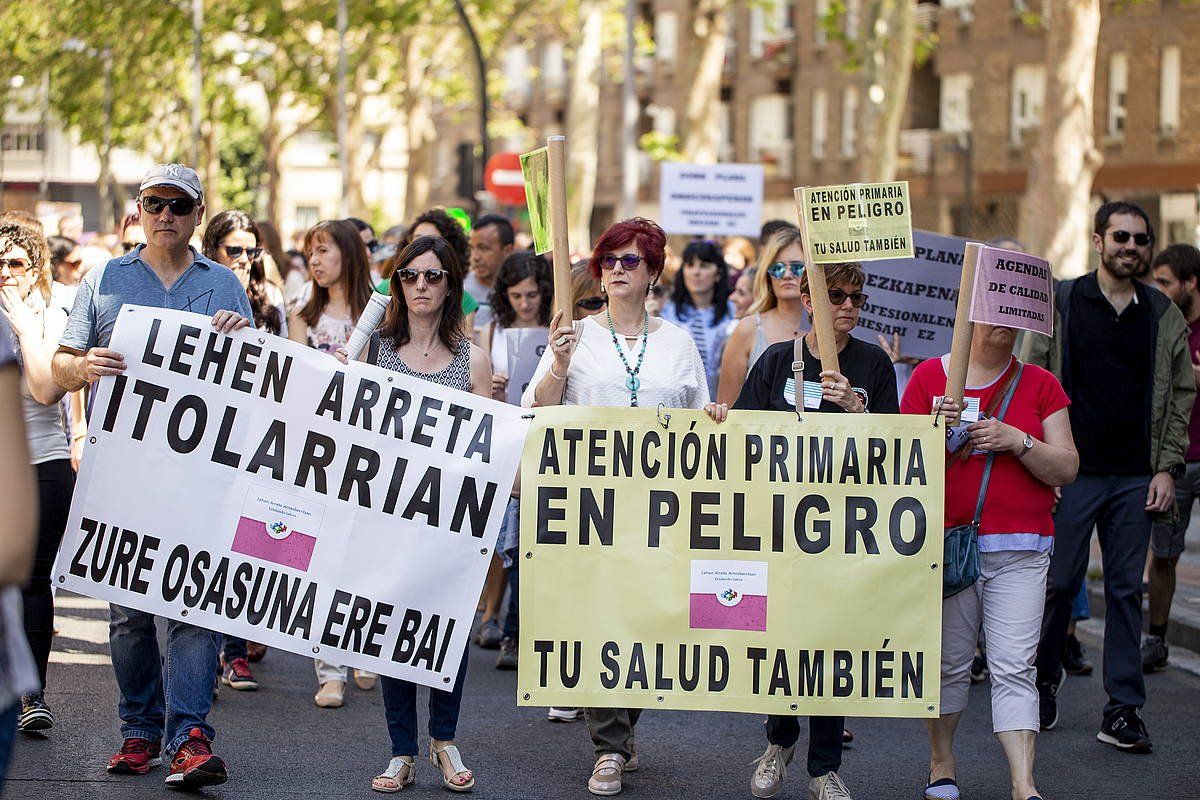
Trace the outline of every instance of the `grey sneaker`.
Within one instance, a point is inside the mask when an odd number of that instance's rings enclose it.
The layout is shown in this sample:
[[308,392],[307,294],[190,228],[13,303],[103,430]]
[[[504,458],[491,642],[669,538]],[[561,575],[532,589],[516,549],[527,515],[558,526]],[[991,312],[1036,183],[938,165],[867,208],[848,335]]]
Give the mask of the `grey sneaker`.
[[496,662],[496,669],[501,670],[516,670],[518,667],[518,652],[516,640],[510,637],[505,637],[500,644],[500,653]]
[[825,775],[810,779],[808,787],[809,800],[852,800],[847,788],[836,772],[830,772]]
[[485,649],[498,649],[503,638],[502,630],[496,620],[492,620],[482,624],[477,633],[475,639],[475,643],[479,646]]
[[787,765],[791,762],[794,752],[794,746],[786,748],[770,743],[763,754],[754,763],[756,767],[751,779],[751,794],[757,798],[770,798],[779,793],[786,773]]
[[1150,673],[1167,668],[1169,651],[1164,637],[1147,635],[1144,640],[1141,648],[1143,673]]

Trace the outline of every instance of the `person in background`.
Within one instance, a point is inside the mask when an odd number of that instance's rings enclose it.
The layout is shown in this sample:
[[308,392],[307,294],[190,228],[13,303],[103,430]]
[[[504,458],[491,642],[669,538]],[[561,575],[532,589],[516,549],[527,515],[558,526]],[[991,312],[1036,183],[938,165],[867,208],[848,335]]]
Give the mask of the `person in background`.
[[67,312],[49,302],[51,277],[47,268],[47,242],[38,226],[12,221],[0,223],[0,315],[6,319],[12,332],[21,369],[21,399],[30,460],[37,474],[38,522],[37,547],[30,579],[23,589],[24,631],[37,667],[39,688],[22,696],[18,729],[24,732],[49,731],[54,725],[54,716],[45,699],[47,668],[54,632],[54,601],[50,574],[65,529],[75,481],[60,401],[65,393],[54,381],[50,365],[59,340],[67,325]]
[[[794,232],[799,236],[799,228],[795,223],[780,219],[773,219],[764,223],[761,228],[759,240],[759,245],[760,249],[768,245],[771,239],[781,232]],[[759,261],[761,264],[762,260],[760,257]]]
[[405,225],[393,225],[385,230],[380,238],[381,244],[390,244],[400,246],[406,237],[407,229]]
[[379,242],[377,241],[373,227],[365,221],[356,217],[348,217],[347,221],[354,225],[369,253],[373,253],[378,246]]
[[475,329],[483,329],[491,320],[492,312],[488,302],[499,269],[504,260],[514,249],[514,230],[510,221],[505,217],[495,214],[487,214],[477,219],[470,235],[470,271],[465,282],[465,290],[480,304],[474,322]]
[[69,213],[61,215],[58,225],[58,235],[76,241],[82,241],[84,232],[84,221],[82,215],[78,214]]
[[725,323],[734,315],[730,300],[729,271],[721,251],[713,241],[693,241],[687,244],[683,252],[682,267],[675,277],[670,298],[662,307],[662,317],[688,331],[697,347],[705,366],[711,397],[716,395],[720,358],[729,332]]
[[599,313],[605,310],[607,303],[607,299],[601,291],[600,281],[590,272],[590,259],[581,259],[572,263],[570,272],[571,278],[573,321],[577,322],[585,318]]
[[734,236],[725,240],[723,247],[723,255],[731,275],[736,276],[748,268],[753,266],[755,262],[755,249],[749,240],[740,236]]
[[259,220],[255,222],[258,228],[260,237],[260,245],[263,249],[262,258],[266,281],[280,290],[284,290],[284,273],[287,268],[285,251],[283,250],[282,239],[274,224],[267,220]]
[[733,307],[733,315],[726,325],[730,334],[736,326],[736,322],[745,317],[754,299],[754,284],[757,272],[757,266],[752,266],[742,271],[735,282],[730,297],[730,301]]
[[268,281],[265,274],[263,241],[257,224],[249,215],[237,210],[225,210],[211,219],[205,231],[202,247],[205,256],[231,269],[244,287],[253,311],[256,328],[283,337],[287,337],[287,316],[284,297],[280,289]]
[[283,275],[283,289],[286,306],[290,311],[296,307],[307,290],[311,290],[311,277],[306,256],[301,250],[290,249],[285,252],[285,259],[281,268]]
[[131,252],[138,246],[147,243],[146,234],[142,224],[140,212],[135,211],[126,215],[121,224],[120,250],[112,254],[118,256]]

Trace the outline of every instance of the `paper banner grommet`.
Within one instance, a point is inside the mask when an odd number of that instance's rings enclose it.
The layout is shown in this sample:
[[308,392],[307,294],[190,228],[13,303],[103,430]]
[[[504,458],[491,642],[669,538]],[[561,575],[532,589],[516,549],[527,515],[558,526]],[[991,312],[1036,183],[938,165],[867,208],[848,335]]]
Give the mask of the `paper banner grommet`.
[[96,444],[97,440],[95,436],[89,438],[89,442],[92,444]]
[[664,702],[664,697],[662,696],[658,696],[657,698],[657,702],[661,703]]
[[533,413],[529,413],[527,414],[522,414],[520,418],[523,419],[534,419],[536,415]]
[[658,423],[664,430],[668,430],[671,417],[670,413],[665,411],[665,403],[659,403],[656,413]]
[[393,377],[389,376],[387,379],[388,382],[393,382]]
[[533,552],[527,552],[525,556],[527,560],[528,559],[531,559],[533,554],[531,553]]
[[65,583],[66,577],[65,579],[65,575],[60,575],[57,580],[61,583]]
[[444,684],[449,684],[451,681],[451,677],[449,676],[444,676],[442,679]]
[[481,548],[480,553],[486,555],[488,552],[488,548],[484,547],[486,548]]
[[932,563],[931,566],[931,570],[935,570],[938,568],[938,564],[936,563]]
[[316,654],[320,653],[320,648],[316,646],[315,646],[311,648],[313,653]]
[[793,703],[791,704],[790,705],[790,709],[795,712],[798,708],[798,704],[794,703]]
[[526,701],[530,701],[531,697],[530,693],[524,693],[522,698]]
[[265,345],[266,342],[265,337],[258,337],[258,343],[260,344]]
[[189,610],[185,609],[180,612],[181,616],[187,617],[186,616],[188,615],[188,611]]
[[932,705],[928,705],[927,708],[927,709],[929,712],[933,712],[935,709],[936,708]]

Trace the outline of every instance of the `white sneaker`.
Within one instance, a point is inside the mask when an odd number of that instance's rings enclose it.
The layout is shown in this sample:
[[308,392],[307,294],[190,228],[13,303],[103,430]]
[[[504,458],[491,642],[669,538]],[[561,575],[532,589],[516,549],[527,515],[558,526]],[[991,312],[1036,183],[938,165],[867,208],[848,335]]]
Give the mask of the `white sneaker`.
[[576,708],[550,707],[546,716],[550,722],[573,722],[579,719],[582,714],[582,709]]
[[852,800],[847,788],[835,771],[810,780],[808,788],[809,800]]
[[786,748],[771,743],[762,755],[753,763],[757,766],[752,776],[751,787],[752,795],[757,798],[772,798],[780,791],[786,772],[786,767],[791,762],[794,752],[794,746]]

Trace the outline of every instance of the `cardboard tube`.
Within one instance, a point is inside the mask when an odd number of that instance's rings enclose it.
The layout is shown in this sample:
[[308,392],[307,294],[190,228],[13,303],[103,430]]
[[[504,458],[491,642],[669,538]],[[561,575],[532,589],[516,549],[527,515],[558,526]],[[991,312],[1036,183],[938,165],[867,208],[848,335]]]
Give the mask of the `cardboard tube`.
[[804,196],[802,187],[794,190],[802,234],[801,246],[804,252],[806,265],[805,270],[808,276],[809,292],[813,307],[813,328],[816,337],[822,371],[840,371],[840,367],[833,324],[833,317],[823,265],[812,263],[808,249],[809,235],[807,225],[807,214],[804,205]]
[[965,246],[963,263],[947,377],[946,396],[961,403],[963,399],[969,362],[974,325],[970,320],[970,313],[977,265],[981,250],[981,244],[969,243]]
[[557,135],[548,138],[549,193],[554,295],[554,310],[564,312],[560,325],[570,324],[573,318],[573,310],[571,302],[570,257],[567,216],[566,171],[566,136]]

